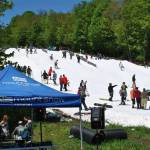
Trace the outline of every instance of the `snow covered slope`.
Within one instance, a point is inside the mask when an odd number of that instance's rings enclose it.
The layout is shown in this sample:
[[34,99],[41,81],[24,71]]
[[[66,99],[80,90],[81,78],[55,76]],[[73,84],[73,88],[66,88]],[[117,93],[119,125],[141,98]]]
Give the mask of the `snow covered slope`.
[[[144,89],[142,88],[150,89],[150,84],[149,80],[150,76],[150,68],[145,68],[141,66],[136,65],[126,61],[121,61],[126,69],[122,72],[119,67],[119,61],[111,59],[109,60],[97,60],[89,58],[89,60],[97,65],[97,68],[90,65],[85,62],[81,61],[81,64],[77,63],[75,55],[72,60],[69,58],[69,54],[67,54],[67,58],[62,58],[62,51],[48,51],[47,53],[37,48],[37,54],[29,54],[27,57],[26,54],[25,49],[20,49],[19,53],[16,49],[11,48],[7,50],[7,53],[15,51],[15,56],[9,59],[14,62],[18,61],[20,65],[30,65],[33,71],[32,77],[36,80],[41,81],[41,74],[44,70],[48,71],[48,70],[51,65],[54,69],[54,61],[58,59],[58,65],[60,69],[55,70],[57,73],[59,78],[60,75],[65,74],[68,78],[70,80],[69,92],[73,93],[77,93],[78,86],[81,80],[87,80],[87,88],[90,96],[86,98],[86,102],[88,107],[92,107],[94,103],[105,103],[110,104],[114,107],[111,109],[106,109],[106,120],[112,123],[117,123],[123,125],[142,125],[150,127],[150,110],[139,110],[131,108],[131,101],[127,101],[125,106],[120,105],[120,99],[119,90],[122,82],[125,82],[128,87],[128,94],[130,90],[132,85],[132,75],[136,73],[136,83],[140,90]],[[110,82],[113,84],[117,84],[118,86],[114,88],[114,102],[104,101],[98,98],[109,98],[107,87]],[[64,108],[63,111],[73,116],[74,113],[79,110],[76,108]],[[55,86],[51,80],[49,86],[59,90],[59,86]],[[90,116],[85,115],[83,118],[85,120],[90,120]],[[49,57],[52,53],[54,57],[53,62]],[[150,103],[148,102],[147,108],[149,108]]]

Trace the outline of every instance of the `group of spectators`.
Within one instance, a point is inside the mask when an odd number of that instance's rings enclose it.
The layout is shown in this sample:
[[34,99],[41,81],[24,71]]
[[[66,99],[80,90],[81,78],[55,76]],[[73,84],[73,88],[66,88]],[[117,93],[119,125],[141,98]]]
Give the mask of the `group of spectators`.
[[20,141],[31,141],[31,134],[32,122],[29,117],[25,117],[24,116],[23,121],[20,120],[11,134],[10,135],[9,129],[8,118],[9,120],[8,115],[4,114],[6,115],[3,115],[2,120],[0,122],[0,140],[2,140],[2,141],[11,137],[17,142]]
[[[135,107],[135,103],[137,106],[136,108],[138,109],[147,109],[147,102],[149,99],[149,94],[150,92],[144,88],[143,89],[142,93],[136,85],[136,81],[135,76],[134,74],[132,77],[132,87],[130,91],[130,97],[132,101],[132,108],[135,108]],[[123,82],[120,89],[119,93],[121,97],[121,103],[119,104],[123,105],[127,104],[125,103],[127,96],[127,88],[128,88],[126,84],[124,83],[126,82]],[[118,85],[112,85],[112,83],[109,83],[108,90],[110,96],[109,101],[112,101],[114,90],[112,89]]]

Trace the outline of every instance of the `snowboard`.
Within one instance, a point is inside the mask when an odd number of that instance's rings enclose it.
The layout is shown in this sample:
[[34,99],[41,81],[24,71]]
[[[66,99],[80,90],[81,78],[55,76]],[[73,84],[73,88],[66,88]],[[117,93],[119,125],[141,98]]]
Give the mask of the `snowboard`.
[[[81,112],[81,115],[90,115],[91,113],[92,112],[84,111],[86,112]],[[76,112],[75,114],[74,112],[74,115],[79,116],[80,114],[80,112]]]
[[114,100],[110,101],[109,99],[105,98],[99,98],[99,100],[107,101],[111,102],[122,101],[120,100]]

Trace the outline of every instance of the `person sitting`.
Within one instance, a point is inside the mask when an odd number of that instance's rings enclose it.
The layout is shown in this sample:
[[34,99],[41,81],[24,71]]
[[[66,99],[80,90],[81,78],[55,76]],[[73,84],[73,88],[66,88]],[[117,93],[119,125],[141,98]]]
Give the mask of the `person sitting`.
[[23,119],[25,124],[24,125],[28,133],[26,139],[27,140],[29,140],[30,142],[31,138],[32,126],[32,122],[29,117],[24,117]]
[[9,136],[8,122],[8,116],[6,115],[4,115],[1,122],[0,123],[0,136],[2,140],[3,140]]
[[15,139],[16,143],[16,144],[20,146],[24,144],[28,137],[28,132],[26,127],[24,126],[23,125],[23,121],[19,121],[18,124],[18,125],[14,130],[12,133],[12,137]]

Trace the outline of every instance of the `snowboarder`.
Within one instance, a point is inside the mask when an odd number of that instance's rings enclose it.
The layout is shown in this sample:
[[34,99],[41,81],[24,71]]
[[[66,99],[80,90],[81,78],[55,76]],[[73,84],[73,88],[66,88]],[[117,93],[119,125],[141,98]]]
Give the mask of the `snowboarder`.
[[55,71],[53,71],[53,82],[56,86],[57,82],[56,84],[57,76],[57,75]]
[[113,88],[117,86],[118,85],[113,85],[112,87],[112,83],[109,83],[108,90],[110,96],[109,101],[112,101],[114,90],[113,92]]
[[45,69],[42,75],[44,83],[48,84],[48,73],[47,75],[46,71]]
[[119,66],[122,72],[123,70],[124,72],[125,67],[123,65],[121,61],[120,60]]
[[[78,90],[78,94],[79,94],[81,99],[81,103],[84,107],[85,110],[88,110],[88,108],[85,102],[86,94],[86,90],[83,86],[79,86]],[[82,110],[82,105],[81,108]]]
[[54,63],[55,69],[58,69],[58,61],[57,59]]
[[29,66],[28,66],[27,70],[27,74],[30,78],[31,77],[32,71],[31,67]]

